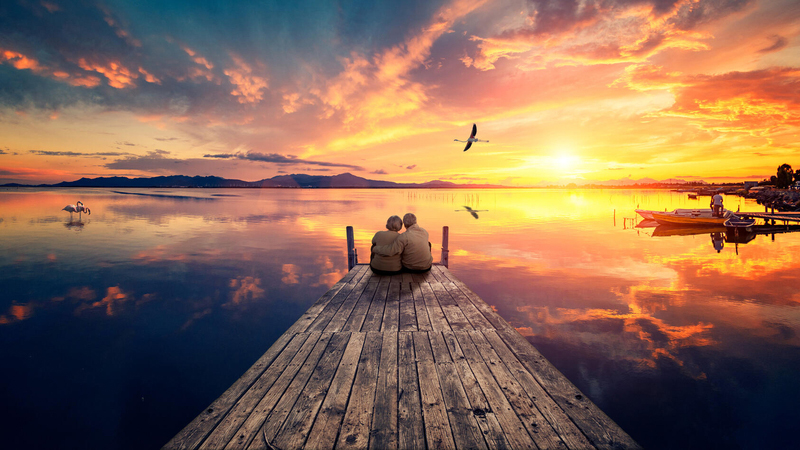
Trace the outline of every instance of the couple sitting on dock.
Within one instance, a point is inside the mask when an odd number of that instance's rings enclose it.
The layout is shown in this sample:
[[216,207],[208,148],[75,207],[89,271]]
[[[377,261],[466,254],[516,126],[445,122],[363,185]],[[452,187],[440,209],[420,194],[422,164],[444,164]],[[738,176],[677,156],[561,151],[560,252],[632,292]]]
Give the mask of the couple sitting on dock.
[[[388,218],[386,225],[387,231],[380,231],[376,233],[372,240],[370,267],[373,272],[382,275],[392,275],[404,272],[421,273],[429,271],[433,261],[428,232],[417,224],[416,216],[411,213],[406,213],[401,221],[399,216],[394,215]],[[403,226],[407,229],[403,234],[399,233]]]

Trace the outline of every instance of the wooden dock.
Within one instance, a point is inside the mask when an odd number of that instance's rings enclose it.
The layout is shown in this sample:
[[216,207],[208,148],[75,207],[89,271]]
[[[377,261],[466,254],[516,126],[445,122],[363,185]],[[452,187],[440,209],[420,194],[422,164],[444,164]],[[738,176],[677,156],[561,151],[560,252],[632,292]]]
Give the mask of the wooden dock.
[[774,210],[771,212],[739,212],[733,213],[738,216],[746,218],[758,218],[763,219],[766,221],[770,220],[775,221],[783,221],[784,223],[791,222],[800,222],[800,212],[774,212]]
[[357,265],[301,316],[238,381],[165,445],[165,449],[463,449],[640,449],[638,444],[572,384],[521,335],[444,266],[435,265],[429,273],[377,276],[364,264]]

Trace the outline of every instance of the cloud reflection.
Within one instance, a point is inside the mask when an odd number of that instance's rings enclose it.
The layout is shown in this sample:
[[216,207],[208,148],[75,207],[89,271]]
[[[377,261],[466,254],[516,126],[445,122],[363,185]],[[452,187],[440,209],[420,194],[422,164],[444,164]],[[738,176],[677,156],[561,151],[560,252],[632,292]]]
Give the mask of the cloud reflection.
[[124,304],[131,299],[130,295],[122,290],[119,286],[112,286],[107,288],[106,296],[102,299],[100,301],[89,304],[83,304],[78,306],[75,311],[76,316],[80,314],[84,311],[99,308],[105,308],[106,316],[113,316],[120,313]]
[[254,303],[258,300],[264,298],[266,291],[260,287],[262,279],[250,276],[240,277],[230,280],[229,286],[231,289],[230,300],[221,306],[227,308],[242,307]]
[[32,317],[34,309],[32,303],[15,303],[10,306],[8,311],[6,314],[0,315],[0,325],[3,325],[28,319]]

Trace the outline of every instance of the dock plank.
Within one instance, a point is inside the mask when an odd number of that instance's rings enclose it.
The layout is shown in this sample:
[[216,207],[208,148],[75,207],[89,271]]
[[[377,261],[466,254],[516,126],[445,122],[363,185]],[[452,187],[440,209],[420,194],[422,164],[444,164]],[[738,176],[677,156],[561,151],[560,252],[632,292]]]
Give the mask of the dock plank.
[[278,356],[284,349],[287,344],[295,338],[294,334],[285,333],[269,348],[265,354],[226,391],[164,446],[165,449],[196,449],[236,402],[255,382]]
[[398,332],[385,332],[383,337],[376,391],[374,401],[370,406],[372,410],[372,423],[370,431],[369,448],[375,450],[390,449],[398,449]]
[[399,332],[398,337],[398,449],[419,450],[426,448],[423,418],[415,351],[412,332]]
[[346,297],[323,330],[330,332],[342,331],[359,301],[364,294],[373,279],[371,271],[367,271],[351,292]]
[[308,413],[301,422],[303,431],[309,429],[306,448],[313,449],[327,449],[332,448],[336,440],[345,412],[358,365],[359,360],[366,338],[366,332],[353,332],[329,389],[325,397],[318,414],[315,418]]
[[442,265],[422,274],[376,275],[364,264],[355,266],[303,314],[232,387],[171,439],[163,448],[210,449],[297,449],[474,449],[547,448],[576,449],[639,449],[637,443],[587,398],[490,306]]
[[368,448],[370,436],[375,396],[377,388],[378,370],[380,364],[384,333],[376,332],[368,332],[358,365],[350,397],[340,429],[336,449],[352,450]]
[[499,358],[503,362],[532,400],[538,409],[556,431],[560,437],[570,449],[583,449],[592,448],[592,445],[579,429],[535,379],[531,373],[527,370],[494,330],[483,330],[482,333],[492,346]]
[[342,331],[360,331],[366,318],[367,314],[372,303],[373,297],[377,289],[378,281],[374,279],[370,279],[361,295],[360,296],[358,302],[353,310],[344,326],[342,327]]
[[399,327],[399,331],[418,331],[416,312],[414,300],[412,292],[411,283],[404,280],[401,285],[400,296]]
[[[274,403],[265,405],[262,400],[269,390],[283,392],[314,348],[321,336],[319,332],[308,334],[298,334],[275,361],[243,396],[219,424],[200,447],[200,449],[215,449],[224,448],[258,406],[260,411],[270,411]],[[242,438],[251,434],[245,427],[241,434]],[[255,427],[260,427],[260,421]]]
[[[299,379],[289,387],[264,424],[261,429],[261,433],[269,444],[280,449],[299,448],[304,445],[309,430],[334,378],[335,372],[351,340],[351,333],[334,333],[324,354],[307,380]],[[255,439],[256,446],[251,444],[248,448],[253,449],[269,448],[265,445],[261,446],[261,441]]]
[[347,282],[345,286],[340,289],[327,303],[308,326],[306,331],[323,331],[330,321],[334,316],[350,294],[354,290],[362,289],[369,279],[369,271],[368,267],[356,265],[351,271],[356,271],[351,280]]
[[370,307],[363,323],[361,331],[380,331],[384,316],[390,280],[389,277],[382,277],[379,282],[373,297]]
[[[299,353],[294,364],[290,364],[280,375],[276,381],[262,397],[249,415],[235,432],[231,439],[226,443],[222,440],[215,442],[209,442],[209,449],[219,448],[236,449],[245,448],[256,436],[258,431],[280,400],[286,401],[283,396],[289,386],[293,384],[304,383],[313,368],[317,363],[330,340],[332,334],[323,334],[315,331],[308,339]],[[303,354],[308,355],[302,362],[299,357]]]
[[455,442],[451,430],[450,423],[437,373],[429,339],[428,332],[412,332],[417,360],[418,373],[426,440],[428,447],[436,449],[456,449]]
[[441,283],[442,285],[460,308],[471,324],[474,329],[481,329],[494,328],[488,320],[483,314],[467,297],[445,273],[446,269],[441,266],[434,266],[431,270],[442,274]]
[[[400,299],[400,289],[401,281],[394,279],[390,281],[388,293],[386,299],[386,304],[381,331],[387,331],[394,332],[398,331],[399,327]],[[395,275],[392,277],[400,277],[400,275]]]
[[642,448],[611,419],[572,384],[523,337],[515,330],[499,329],[498,332],[523,364],[593,444],[600,449],[613,449],[624,448],[637,449]]
[[483,436],[455,366],[441,332],[429,332],[428,334],[444,401],[447,411],[456,447],[462,449],[487,449]]
[[460,379],[469,403],[476,421],[485,438],[488,448],[492,450],[502,450],[511,448],[495,413],[491,408],[481,387],[481,383],[477,379],[458,342],[453,331],[444,331],[442,335],[457,372],[456,376]]
[[517,414],[497,381],[481,356],[480,352],[472,341],[467,331],[462,330],[453,332],[462,351],[485,396],[489,406],[488,410],[492,411],[497,419],[511,448],[537,448],[536,444]]
[[476,330],[467,332],[495,378],[498,382],[510,403],[539,448],[556,449],[567,449],[566,445],[532,402],[511,372],[506,368],[494,350],[481,332]]
[[426,305],[421,291],[420,284],[416,282],[411,282],[410,286],[414,303],[415,314],[417,322],[417,329],[420,331],[431,331],[432,329],[431,322],[428,314]]
[[447,291],[441,282],[428,283],[436,298],[444,314],[451,329],[474,329],[462,310],[453,298]]
[[440,331],[449,330],[450,326],[442,309],[430,285],[426,281],[418,284],[419,285],[422,296],[431,325],[432,331]]

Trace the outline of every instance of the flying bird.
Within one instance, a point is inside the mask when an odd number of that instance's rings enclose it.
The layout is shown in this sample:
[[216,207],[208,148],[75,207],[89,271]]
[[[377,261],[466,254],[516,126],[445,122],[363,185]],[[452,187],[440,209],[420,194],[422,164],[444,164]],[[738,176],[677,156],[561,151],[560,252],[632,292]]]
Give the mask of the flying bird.
[[454,139],[454,141],[461,142],[465,142],[467,143],[463,151],[467,151],[471,146],[473,142],[490,142],[487,140],[480,140],[475,137],[477,133],[477,128],[476,124],[473,124],[472,132],[469,138],[465,141]]
[[[478,219],[479,217],[477,213],[478,212],[482,212],[487,211],[489,210],[475,210],[468,206],[464,205],[465,210],[469,212],[475,219]],[[454,210],[458,212],[461,211],[465,211],[463,210]]]

